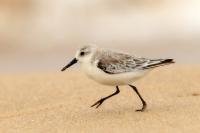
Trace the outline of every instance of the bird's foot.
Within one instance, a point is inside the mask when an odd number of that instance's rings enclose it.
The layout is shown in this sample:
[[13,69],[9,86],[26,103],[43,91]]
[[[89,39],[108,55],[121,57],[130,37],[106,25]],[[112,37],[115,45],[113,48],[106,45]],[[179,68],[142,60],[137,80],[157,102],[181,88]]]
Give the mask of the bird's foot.
[[95,103],[90,107],[92,107],[96,106],[97,109],[105,100],[103,97],[102,99],[101,99]]
[[144,112],[147,106],[147,105],[144,101],[142,109],[139,109],[135,111],[137,112]]

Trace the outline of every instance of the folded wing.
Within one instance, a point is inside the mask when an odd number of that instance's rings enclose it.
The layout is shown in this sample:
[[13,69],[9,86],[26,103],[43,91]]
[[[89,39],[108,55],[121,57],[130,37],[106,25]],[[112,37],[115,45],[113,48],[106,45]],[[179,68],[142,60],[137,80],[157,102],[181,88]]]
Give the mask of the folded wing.
[[168,64],[174,63],[173,60],[174,59],[149,59],[132,56],[127,54],[117,53],[114,53],[110,54],[106,54],[106,57],[105,54],[100,58],[99,59],[98,64],[97,62],[97,67],[106,73],[111,74],[117,74],[121,73],[130,72],[137,70],[142,70],[149,69],[157,67]]

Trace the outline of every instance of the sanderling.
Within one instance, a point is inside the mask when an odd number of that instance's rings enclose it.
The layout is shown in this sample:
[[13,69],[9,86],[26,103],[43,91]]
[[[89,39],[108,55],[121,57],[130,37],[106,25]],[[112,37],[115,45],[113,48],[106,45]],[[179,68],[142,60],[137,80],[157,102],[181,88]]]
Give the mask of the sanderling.
[[66,70],[68,68],[79,61],[85,73],[92,79],[102,84],[107,85],[116,86],[116,91],[112,94],[106,97],[102,98],[91,106],[92,107],[96,106],[97,109],[106,99],[107,99],[118,94],[120,91],[118,86],[123,85],[129,85],[136,93],[139,97],[142,102],[143,105],[141,109],[135,110],[138,111],[143,111],[145,110],[147,105],[145,101],[140,94],[136,87],[132,85],[131,84],[135,81],[146,75],[148,72],[154,68],[165,65],[169,64],[174,63],[173,59],[151,59],[138,57],[123,53],[119,52],[116,52],[108,50],[90,46],[84,46],[77,51],[74,59],[67,65],[62,69],[62,71]]

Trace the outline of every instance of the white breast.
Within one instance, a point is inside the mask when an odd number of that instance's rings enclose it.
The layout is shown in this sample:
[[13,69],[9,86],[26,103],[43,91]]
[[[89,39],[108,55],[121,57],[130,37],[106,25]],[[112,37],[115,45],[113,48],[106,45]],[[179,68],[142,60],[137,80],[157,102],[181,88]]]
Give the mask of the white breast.
[[83,70],[89,78],[90,78],[102,84],[109,85],[115,85],[113,86],[121,85],[125,85],[130,84],[144,76],[148,71],[140,70],[129,72],[117,74],[108,74],[101,70],[102,69],[97,68],[96,64],[86,63],[82,63],[81,65]]

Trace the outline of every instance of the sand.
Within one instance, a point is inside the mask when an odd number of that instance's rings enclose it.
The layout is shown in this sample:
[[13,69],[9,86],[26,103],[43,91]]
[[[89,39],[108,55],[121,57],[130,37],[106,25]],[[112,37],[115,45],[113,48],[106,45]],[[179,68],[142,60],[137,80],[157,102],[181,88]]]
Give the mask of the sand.
[[3,133],[83,133],[153,133],[200,133],[200,67],[197,65],[170,65],[170,66],[159,68],[151,72],[149,75],[135,83],[143,97],[148,102],[148,109],[144,112],[135,112],[134,110],[141,107],[141,102],[135,93],[127,86],[120,87],[121,91],[120,94],[108,100],[98,109],[90,108],[91,105],[102,97],[110,94],[115,91],[114,87],[100,85],[89,79],[80,71],[71,69],[63,73],[59,72],[55,73],[45,73],[45,72],[29,74],[0,74],[0,132]]

